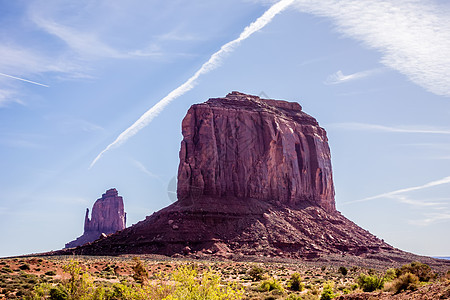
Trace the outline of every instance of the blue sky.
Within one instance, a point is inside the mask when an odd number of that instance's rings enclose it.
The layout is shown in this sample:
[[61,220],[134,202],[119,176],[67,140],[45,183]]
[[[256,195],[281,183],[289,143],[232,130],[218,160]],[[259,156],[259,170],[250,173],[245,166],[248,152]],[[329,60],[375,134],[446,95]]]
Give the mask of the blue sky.
[[[444,1],[358,1],[354,0],[284,1],[278,12],[263,20],[262,26],[250,25],[270,10],[276,2],[268,1],[42,1],[0,1],[0,238],[0,256],[14,255],[58,249],[82,233],[84,213],[107,188],[115,187],[124,198],[129,226],[172,202],[169,196],[178,167],[178,153],[181,140],[181,121],[190,105],[225,95],[233,90],[299,102],[327,130],[332,154],[337,208],[348,218],[398,248],[423,255],[450,255],[450,69],[450,5]],[[179,93],[150,122],[142,121],[136,134],[128,136],[119,146],[108,150],[92,165],[95,159],[146,112],[192,77],[219,50],[220,59],[197,77],[193,85]],[[255,30],[221,53],[221,47],[237,40],[248,25]]]

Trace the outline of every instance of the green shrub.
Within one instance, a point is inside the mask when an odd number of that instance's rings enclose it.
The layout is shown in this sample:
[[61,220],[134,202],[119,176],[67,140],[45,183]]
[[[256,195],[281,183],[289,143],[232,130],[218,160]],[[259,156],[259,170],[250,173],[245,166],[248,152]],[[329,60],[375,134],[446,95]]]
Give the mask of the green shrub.
[[68,294],[66,290],[61,286],[56,286],[58,287],[52,287],[49,292],[50,298],[48,299],[55,300],[63,300],[68,299]]
[[340,268],[339,266],[339,272],[344,276],[346,276],[348,273],[348,269],[345,267],[341,266]]
[[[192,266],[181,266],[172,275],[176,283],[174,291],[169,291],[173,299],[237,299],[241,299],[243,295],[243,290],[232,284],[230,284],[223,286],[220,283],[220,277],[209,270],[200,276]],[[166,288],[171,288],[171,285]],[[156,298],[155,296],[150,299]]]
[[143,284],[147,282],[148,280],[148,276],[149,276],[148,272],[145,267],[141,261],[138,257],[133,257],[133,262],[134,260],[135,264],[132,268],[132,269],[134,272],[134,274],[132,276],[135,281],[140,284]]
[[412,263],[402,266],[399,270],[397,276],[398,277],[404,274],[409,273],[416,275],[421,282],[426,282],[436,277],[436,275],[431,269],[428,265],[418,262],[412,262]]
[[385,281],[391,281],[395,279],[397,277],[398,269],[391,268],[387,270],[384,277],[385,277]]
[[304,284],[302,283],[302,279],[299,273],[296,273],[292,274],[290,279],[288,282],[288,288],[294,291],[302,291],[304,288]]
[[324,284],[320,299],[321,300],[329,300],[335,298],[336,296],[333,291],[334,285],[334,283],[332,282],[328,282]]
[[265,272],[265,270],[259,267],[255,266],[254,266],[248,271],[248,275],[251,277],[252,281],[259,281],[263,279],[263,276]]
[[83,299],[81,298],[83,295],[87,295],[88,300],[93,288],[93,281],[89,274],[83,272],[78,261],[71,260],[68,265],[63,266],[64,272],[70,275],[69,279],[64,283],[64,288],[67,292],[70,299]]
[[403,274],[393,281],[389,289],[391,291],[395,293],[399,293],[403,291],[410,290],[416,290],[420,284],[419,279],[415,274],[410,273],[407,273]]
[[23,264],[20,266],[19,267],[20,270],[30,270],[30,265],[25,263],[26,264]]
[[10,269],[12,268],[7,267],[3,267],[0,272],[3,273],[11,273],[14,272]]
[[360,274],[357,279],[357,281],[358,285],[362,288],[364,292],[370,292],[374,291],[378,289],[382,289],[384,285],[385,280],[383,276],[376,275],[372,275]]
[[56,274],[56,272],[52,270],[50,271],[45,272],[45,275],[51,276],[55,276]]
[[273,278],[271,278],[262,282],[259,288],[260,291],[265,292],[275,290],[283,291],[284,290],[280,283],[275,279]]

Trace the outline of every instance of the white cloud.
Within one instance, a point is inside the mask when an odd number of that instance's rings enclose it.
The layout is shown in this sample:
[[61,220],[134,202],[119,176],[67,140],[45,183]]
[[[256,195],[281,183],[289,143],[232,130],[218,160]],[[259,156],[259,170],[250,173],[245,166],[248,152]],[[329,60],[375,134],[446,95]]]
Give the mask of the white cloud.
[[377,131],[381,132],[402,133],[428,134],[443,134],[445,135],[450,134],[450,128],[443,128],[431,126],[388,126],[376,124],[372,124],[353,122],[345,122],[343,123],[338,123],[330,124],[326,127],[331,128],[339,128],[349,130]]
[[[35,24],[48,33],[55,36],[65,42],[71,51],[75,52],[82,57],[101,58],[108,58],[123,59],[136,57],[138,58],[147,57],[162,57],[166,55],[180,55],[177,53],[164,53],[159,45],[159,41],[163,40],[178,41],[186,41],[199,40],[193,34],[183,33],[178,30],[173,30],[155,37],[153,41],[147,46],[141,49],[117,49],[109,45],[101,39],[100,34],[96,33],[92,28],[88,28],[89,31],[82,31],[79,27],[70,27],[54,20],[47,16],[41,11],[42,16],[38,12],[34,12],[31,17]],[[55,17],[59,15],[57,13]]]
[[5,77],[14,79],[33,84],[45,87],[49,87],[49,86],[44,84],[33,81],[18,77],[2,73],[0,73],[0,76],[4,76]]
[[42,138],[38,136],[19,134],[7,134],[9,135],[0,134],[0,145],[1,145],[14,148],[35,149],[40,149],[44,148],[42,141]]
[[88,133],[88,132],[92,132],[104,130],[102,127],[92,122],[80,118],[76,118],[63,114],[58,115],[48,115],[43,118],[53,123],[58,130],[59,131],[64,134],[81,131]]
[[120,58],[127,57],[125,55],[102,42],[94,34],[81,32],[53,21],[34,15],[33,20],[36,24],[49,33],[56,36],[65,42],[72,50],[77,52],[82,55],[89,55],[101,57]]
[[450,211],[443,211],[445,212],[440,212],[428,213],[424,215],[427,216],[423,219],[414,220],[410,220],[409,223],[414,225],[425,226],[438,222],[443,222],[450,221]]
[[314,14],[320,16],[332,18],[338,31],[345,35],[363,42],[367,47],[375,49],[382,54],[381,63],[407,76],[410,80],[431,92],[439,95],[450,96],[450,43],[450,5],[426,0],[422,1],[414,0],[392,0],[388,1],[370,0],[365,1],[355,0],[323,0],[319,1],[297,0],[295,5],[300,11]]
[[344,75],[341,70],[340,70],[335,73],[331,75],[326,79],[325,84],[329,84],[330,85],[334,84],[338,84],[356,80],[365,78],[382,72],[382,69],[370,69],[372,70],[368,70],[355,73],[347,75]]
[[364,202],[379,199],[389,199],[406,205],[414,209],[416,209],[419,214],[415,219],[408,222],[411,224],[421,226],[427,226],[434,223],[450,220],[450,198],[438,198],[414,199],[409,195],[414,192],[450,183],[450,176],[421,185],[397,190],[373,196],[358,200],[345,202],[340,204],[345,205]]
[[11,103],[18,103],[23,105],[23,103],[18,97],[17,99],[17,94],[14,90],[6,89],[0,89],[0,108],[3,107],[4,107]]
[[148,170],[141,162],[134,159],[131,159],[132,164],[138,168],[141,171],[149,176],[153,178],[158,178],[159,180],[159,176],[156,175]]
[[441,201],[437,201],[421,200],[417,200],[411,199],[411,198],[404,195],[395,194],[395,195],[388,196],[389,198],[394,199],[401,203],[409,205],[416,208],[424,208],[429,207],[436,208],[440,208],[446,205],[446,203]]
[[147,111],[135,122],[128,128],[124,131],[110,144],[102,151],[97,156],[90,165],[89,169],[108,151],[113,148],[119,146],[131,137],[138,133],[142,129],[148,125],[151,121],[163,111],[166,106],[174,100],[192,89],[196,84],[197,79],[201,76],[211,71],[219,66],[223,58],[232,51],[243,41],[270,23],[274,17],[292,4],[294,0],[282,0],[272,6],[260,17],[255,21],[246,27],[237,38],[223,45],[217,52],[213,53],[210,57],[189,79],[172,91]]
[[[399,199],[397,196],[406,193],[416,191],[441,185],[450,183],[450,176],[447,176],[447,177],[421,185],[407,188],[405,188],[393,191],[384,193],[358,200],[350,201],[342,203],[343,204],[349,204],[369,201],[372,200],[383,198],[391,198],[393,197]],[[405,201],[406,197],[402,200]]]
[[202,39],[198,36],[188,33],[182,32],[181,29],[175,29],[163,34],[162,34],[157,37],[161,40],[180,41],[188,41],[198,40]]
[[86,69],[76,62],[73,57],[62,54],[56,54],[50,55],[41,53],[37,50],[32,48],[28,48],[9,43],[0,44],[0,73],[1,82],[3,86],[8,86],[8,88],[2,87],[0,91],[0,107],[13,102],[22,104],[26,104],[21,98],[25,96],[26,91],[21,88],[20,81],[24,84],[33,84],[48,87],[47,81],[49,81],[48,74],[55,75],[65,79],[72,78],[78,78],[85,77]]
[[51,58],[46,55],[40,54],[38,51],[12,44],[4,44],[0,46],[0,57],[3,57],[0,61],[0,68],[4,74],[5,73],[15,76],[24,76],[28,74],[36,74],[48,72],[60,72],[71,71],[74,69],[74,65],[70,63],[60,64],[57,57],[53,57]]

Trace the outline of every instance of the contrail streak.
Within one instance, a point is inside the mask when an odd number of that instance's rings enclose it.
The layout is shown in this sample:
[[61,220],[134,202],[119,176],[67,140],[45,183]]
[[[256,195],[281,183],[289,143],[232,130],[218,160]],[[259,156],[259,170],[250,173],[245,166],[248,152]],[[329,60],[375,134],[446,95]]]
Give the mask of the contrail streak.
[[368,201],[380,198],[391,197],[395,195],[396,195],[408,192],[415,191],[440,185],[450,183],[450,176],[443,178],[439,180],[434,181],[418,186],[401,189],[373,196],[358,200],[345,202],[341,204],[348,204],[362,202]]
[[0,73],[0,75],[11,78],[19,80],[30,83],[41,86],[45,87],[49,87],[50,86],[46,85],[32,81],[25,79],[21,78],[6,74],[2,73]]
[[185,82],[171,92],[142,115],[137,121],[124,131],[110,144],[102,151],[98,155],[89,166],[89,169],[93,167],[98,160],[102,157],[104,153],[113,148],[119,146],[131,137],[138,133],[142,129],[148,125],[169,103],[192,89],[195,85],[198,78],[202,75],[211,71],[219,66],[222,58],[228,53],[232,52],[239,43],[249,37],[254,33],[258,31],[268,24],[274,17],[285,9],[295,1],[293,0],[282,0],[272,6],[261,16],[242,31],[239,37],[223,45],[218,51],[211,55],[208,61],[204,63],[196,73]]

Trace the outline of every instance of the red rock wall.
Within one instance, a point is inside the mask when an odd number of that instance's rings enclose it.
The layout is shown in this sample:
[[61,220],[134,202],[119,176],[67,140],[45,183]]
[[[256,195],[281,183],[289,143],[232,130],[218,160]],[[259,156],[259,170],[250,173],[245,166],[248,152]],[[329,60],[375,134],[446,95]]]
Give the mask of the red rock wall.
[[182,123],[183,139],[181,145],[177,193],[179,201],[188,203],[202,196],[216,197],[224,199],[228,196],[242,198],[253,198],[270,202],[294,206],[307,202],[318,205],[331,212],[335,211],[334,192],[330,154],[326,132],[320,127],[315,119],[303,112],[299,104],[282,101],[262,99],[258,97],[234,92],[223,98],[211,99],[204,103],[192,105]]

